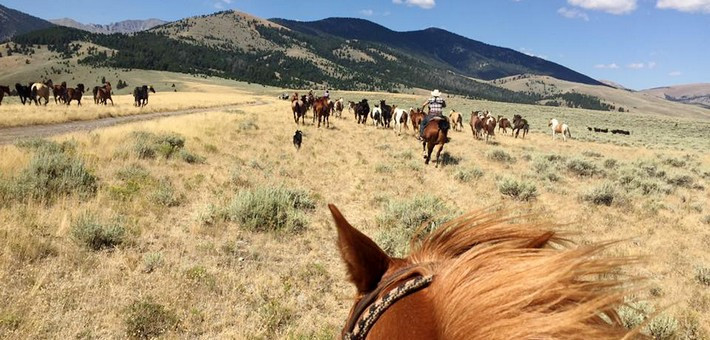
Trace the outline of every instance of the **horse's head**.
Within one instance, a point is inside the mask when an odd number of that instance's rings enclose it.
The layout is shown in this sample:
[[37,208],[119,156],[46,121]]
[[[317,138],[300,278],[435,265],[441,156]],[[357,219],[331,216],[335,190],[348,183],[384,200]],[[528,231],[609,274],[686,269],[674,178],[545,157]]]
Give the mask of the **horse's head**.
[[84,84],[79,83],[78,85],[77,83],[77,89],[83,94],[85,92],[85,88]]
[[148,90],[153,93],[157,93],[156,92],[153,86],[152,85],[148,87]]
[[[349,314],[348,323],[343,331],[343,335],[353,332],[358,321],[368,317],[366,309],[378,304],[375,300],[394,291],[398,291],[412,279],[419,277],[417,269],[408,260],[389,257],[375,242],[352,226],[334,205],[329,205],[332,214],[337,228],[338,238],[337,245],[347,270],[350,281],[355,287],[357,292],[355,302]],[[424,286],[407,292],[409,296],[387,307],[385,312],[376,321],[372,329],[364,334],[376,339],[433,339],[436,335],[433,323],[435,318],[427,300],[427,288]]]

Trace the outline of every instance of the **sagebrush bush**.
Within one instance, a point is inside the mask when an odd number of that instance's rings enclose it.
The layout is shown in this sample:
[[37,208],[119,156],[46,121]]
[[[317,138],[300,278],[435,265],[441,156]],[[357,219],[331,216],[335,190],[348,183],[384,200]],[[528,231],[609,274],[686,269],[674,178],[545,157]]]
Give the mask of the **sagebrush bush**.
[[384,206],[382,212],[378,215],[376,220],[378,227],[382,229],[376,237],[377,243],[386,251],[396,256],[401,256],[406,254],[410,240],[415,236],[423,237],[449,220],[453,217],[452,210],[447,207],[443,201],[436,197],[428,195],[425,196],[402,200],[389,200]]
[[583,151],[582,154],[583,156],[591,158],[603,158],[604,156],[598,152],[592,151],[586,150],[588,151]]
[[601,185],[593,188],[589,190],[581,196],[582,200],[596,205],[600,205],[611,206],[614,202],[618,202],[622,201],[621,194],[613,183],[606,182]]
[[195,154],[188,151],[184,149],[183,149],[179,151],[179,158],[189,164],[198,164],[203,163],[207,160],[203,157]]
[[133,150],[135,155],[140,159],[154,159],[159,156],[165,159],[169,159],[176,156],[189,163],[199,163],[204,162],[204,158],[193,154],[185,150],[185,137],[174,133],[158,134],[142,131],[132,132],[131,137],[133,144]]
[[73,238],[79,243],[92,250],[96,251],[115,247],[124,243],[126,236],[126,229],[116,220],[105,223],[101,221],[98,217],[93,214],[87,213],[82,215],[72,223],[72,228],[71,233]]
[[524,201],[528,201],[534,199],[538,196],[537,188],[534,183],[527,181],[519,181],[515,179],[511,178],[504,178],[498,182],[498,187],[501,194],[508,196],[516,200]]
[[393,168],[390,165],[386,164],[378,164],[377,166],[376,164],[375,171],[376,173],[385,174],[389,174],[393,172]]
[[151,298],[143,300],[136,300],[127,308],[125,322],[127,329],[127,333],[128,337],[138,339],[150,339],[158,337],[168,331],[176,328],[179,323],[179,319],[176,313],[157,303],[153,302]]
[[691,176],[686,174],[674,174],[676,175],[669,176],[667,177],[666,182],[671,185],[678,187],[689,188],[693,188],[695,181],[694,177]]
[[172,207],[179,206],[183,199],[183,195],[177,192],[172,183],[168,178],[163,178],[165,179],[160,180],[155,191],[153,192],[152,196],[152,200],[158,205],[166,207]]
[[649,322],[644,329],[649,335],[653,336],[654,339],[661,340],[673,339],[678,329],[678,321],[674,318],[670,316],[662,314],[656,317]]
[[4,200],[13,199],[31,199],[43,201],[50,201],[63,196],[75,194],[82,198],[88,198],[96,193],[98,185],[98,179],[86,167],[84,163],[75,153],[75,147],[70,143],[59,144],[54,142],[42,140],[33,140],[24,145],[25,148],[31,149],[34,153],[27,167],[21,170],[17,177],[4,180],[0,187],[0,194]]
[[264,186],[251,189],[240,190],[227,207],[224,213],[227,219],[239,223],[241,227],[251,231],[278,231],[295,232],[306,228],[308,221],[305,212],[315,209],[315,202],[306,191],[298,189],[292,189],[281,186]]
[[475,167],[473,168],[460,169],[454,174],[454,178],[460,182],[467,183],[480,178],[483,177],[484,173],[480,168]]
[[615,159],[608,159],[604,160],[604,167],[607,169],[616,169],[618,166],[618,161]]
[[598,168],[596,164],[592,162],[585,159],[577,158],[573,158],[568,161],[566,165],[569,172],[581,177],[590,177],[602,174],[602,171]]
[[699,283],[706,286],[710,286],[710,267],[700,267],[696,269],[695,280]]
[[625,304],[618,308],[617,312],[623,324],[626,328],[631,329],[635,328],[639,326],[645,321],[648,316],[654,312],[653,306],[649,303],[645,301],[639,301],[627,300]]
[[487,158],[491,160],[503,163],[510,163],[515,162],[515,159],[509,153],[502,149],[496,149],[489,151],[487,154]]

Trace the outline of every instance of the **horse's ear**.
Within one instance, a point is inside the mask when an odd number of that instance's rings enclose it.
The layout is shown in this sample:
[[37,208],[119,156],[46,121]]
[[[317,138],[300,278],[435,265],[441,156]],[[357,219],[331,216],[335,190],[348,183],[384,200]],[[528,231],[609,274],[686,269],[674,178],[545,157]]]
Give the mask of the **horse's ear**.
[[365,294],[375,289],[389,267],[390,262],[390,258],[376,243],[349,224],[349,223],[335,206],[331,204],[329,208],[332,214],[337,228],[338,236],[338,247],[342,258],[346,265],[351,282],[356,286],[359,294]]

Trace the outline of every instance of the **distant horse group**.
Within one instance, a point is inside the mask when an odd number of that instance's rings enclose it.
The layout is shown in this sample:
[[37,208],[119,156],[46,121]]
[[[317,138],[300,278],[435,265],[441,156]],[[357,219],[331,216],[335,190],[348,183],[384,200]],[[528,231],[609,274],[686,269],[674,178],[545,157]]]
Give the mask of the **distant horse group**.
[[[50,78],[45,81],[29,83],[28,85],[23,85],[19,83],[15,84],[15,91],[23,106],[33,103],[36,105],[49,105],[50,96],[54,98],[55,104],[64,104],[68,105],[75,100],[80,107],[81,100],[86,89],[84,84],[78,84],[74,87],[69,87],[65,81],[55,85]],[[102,85],[93,87],[93,93],[94,103],[106,105],[110,101],[112,106],[114,103],[112,97],[112,87],[110,82],[106,82]],[[155,89],[151,86],[144,85],[141,87],[136,87],[133,93],[136,106],[142,107],[148,105],[148,93],[155,93]],[[9,86],[0,86],[0,104],[5,93],[11,95]]]

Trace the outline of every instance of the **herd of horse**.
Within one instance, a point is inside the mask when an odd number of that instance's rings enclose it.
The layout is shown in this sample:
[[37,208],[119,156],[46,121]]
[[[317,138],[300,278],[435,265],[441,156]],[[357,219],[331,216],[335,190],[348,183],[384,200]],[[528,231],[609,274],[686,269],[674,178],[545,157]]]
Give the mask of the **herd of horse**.
[[[73,87],[68,87],[66,81],[60,84],[56,84],[50,79],[40,82],[30,83],[26,86],[19,83],[15,84],[15,90],[20,99],[22,105],[42,105],[46,106],[50,100],[50,93],[54,100],[56,105],[62,104],[70,105],[72,101],[76,101],[78,106],[81,106],[81,100],[86,90],[85,85],[80,83]],[[96,105],[107,105],[109,101],[114,105],[112,97],[112,86],[110,82],[105,82],[104,84],[93,88],[93,100]],[[155,93],[153,86],[144,85],[141,87],[136,87],[133,93],[135,106],[140,107],[146,106],[148,103],[149,92]],[[5,94],[11,95],[9,86],[0,86],[0,105]]]
[[[325,97],[315,97],[311,92],[306,95],[293,94],[290,98],[294,122],[298,124],[305,124],[306,115],[309,110],[313,111],[313,123],[320,127],[323,121],[326,127],[330,127],[329,117],[331,113],[336,117],[341,118],[345,107],[353,116],[358,125],[366,125],[369,118],[374,128],[393,129],[396,134],[401,135],[403,129],[408,131],[410,122],[415,135],[427,114],[422,108],[410,108],[406,110],[395,105],[389,105],[384,99],[371,107],[367,99],[363,99],[359,102],[349,101],[346,106],[344,99],[332,100]],[[507,135],[509,130],[514,139],[522,136],[523,140],[529,132],[530,124],[521,115],[515,114],[512,121],[500,115],[495,118],[489,111],[472,111],[470,125],[474,140],[481,140],[485,139],[487,143],[494,137],[497,131]],[[441,153],[445,144],[449,141],[448,131],[452,126],[455,131],[463,131],[464,127],[462,114],[453,109],[447,118],[442,116],[433,118],[424,128],[422,135],[422,149],[424,154],[425,164],[429,164],[434,149],[438,146],[435,163],[438,168]],[[571,136],[569,126],[552,119],[549,125],[553,132],[553,141],[559,133],[565,141]]]

